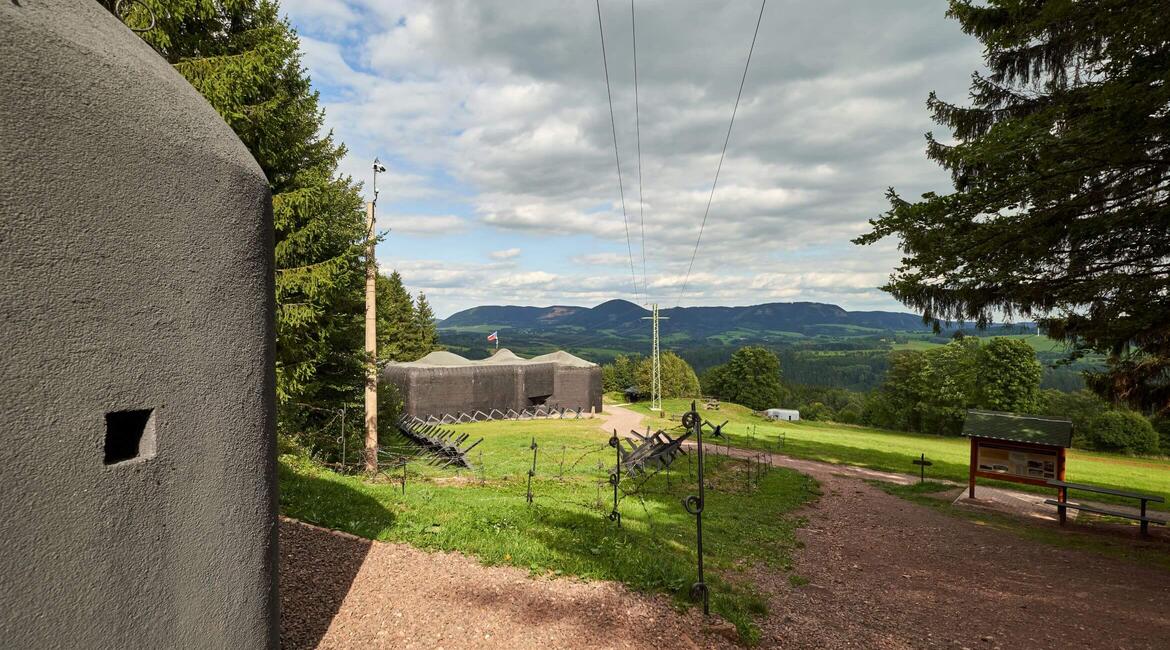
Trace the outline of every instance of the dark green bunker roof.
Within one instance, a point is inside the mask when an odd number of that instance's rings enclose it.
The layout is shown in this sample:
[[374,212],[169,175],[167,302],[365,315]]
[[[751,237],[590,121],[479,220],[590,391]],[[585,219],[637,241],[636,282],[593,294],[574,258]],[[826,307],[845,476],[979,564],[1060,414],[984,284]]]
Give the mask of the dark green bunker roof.
[[1072,425],[1070,420],[1046,416],[1026,415],[992,411],[976,410],[969,410],[964,425],[962,435],[967,436],[1062,447],[1071,447]]

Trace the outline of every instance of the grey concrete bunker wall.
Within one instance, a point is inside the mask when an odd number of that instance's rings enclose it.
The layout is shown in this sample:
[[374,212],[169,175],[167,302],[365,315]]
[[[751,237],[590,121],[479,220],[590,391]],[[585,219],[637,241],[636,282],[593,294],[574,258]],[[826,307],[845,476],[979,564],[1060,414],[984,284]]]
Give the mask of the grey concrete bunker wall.
[[518,411],[542,404],[562,408],[601,411],[601,380],[599,367],[573,367],[550,363],[458,366],[433,366],[389,365],[380,373],[381,380],[395,386],[402,396],[404,413],[419,417],[453,415],[478,411],[489,412],[493,409]]
[[517,366],[519,376],[517,381],[522,387],[522,394],[518,402],[522,408],[547,404],[554,405],[554,401],[550,399],[555,391],[555,382],[558,369],[555,364],[547,363]]
[[14,648],[274,648],[278,638],[274,449],[272,227],[267,181],[250,154],[210,106],[157,54],[93,0],[24,0],[0,3],[0,293],[0,317],[6,341],[0,360],[0,463],[4,478],[0,499],[4,530],[0,556],[0,645]]
[[549,402],[568,408],[580,408],[586,411],[602,412],[602,391],[601,368],[596,366],[590,367],[558,366],[555,378],[555,388]]
[[522,367],[514,365],[491,366],[431,367],[389,366],[381,373],[382,380],[395,385],[402,395],[404,412],[421,417],[453,413],[513,409],[525,408],[520,405],[527,401],[525,397]]

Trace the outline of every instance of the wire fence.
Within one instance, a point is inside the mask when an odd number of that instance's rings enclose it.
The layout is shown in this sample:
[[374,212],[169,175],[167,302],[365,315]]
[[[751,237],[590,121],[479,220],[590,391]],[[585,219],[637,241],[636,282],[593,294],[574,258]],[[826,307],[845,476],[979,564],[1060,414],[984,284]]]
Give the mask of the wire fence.
[[[694,451],[681,446],[687,435],[672,437],[668,432],[685,428],[675,427],[645,434],[633,430],[619,440],[616,431],[611,441],[542,445],[536,435],[523,449],[533,453],[531,466],[525,473],[522,489],[516,496],[538,506],[569,506],[595,512],[621,526],[621,518],[635,514],[654,535],[665,523],[648,501],[664,503],[683,498],[684,493],[695,487],[698,479]],[[378,449],[378,473],[398,485],[400,494],[405,498],[410,480],[435,480],[435,475],[427,477],[425,472],[471,472],[469,484],[487,485],[489,472],[483,449],[476,450],[475,460],[464,465],[455,465],[435,456],[430,450],[401,434],[382,443]],[[773,467],[771,452],[759,451],[745,457],[741,449],[732,457],[725,435],[713,436],[714,451],[721,456],[718,465],[725,468],[730,463],[741,468],[707,476],[707,489],[715,492],[746,493],[756,488]],[[577,484],[572,496],[564,496],[566,481]],[[560,487],[549,491],[547,481],[555,481]],[[640,449],[650,449],[639,456],[630,456]],[[580,471],[589,462],[593,462],[589,471]],[[622,452],[614,452],[615,439]],[[755,440],[748,431],[749,441]]]

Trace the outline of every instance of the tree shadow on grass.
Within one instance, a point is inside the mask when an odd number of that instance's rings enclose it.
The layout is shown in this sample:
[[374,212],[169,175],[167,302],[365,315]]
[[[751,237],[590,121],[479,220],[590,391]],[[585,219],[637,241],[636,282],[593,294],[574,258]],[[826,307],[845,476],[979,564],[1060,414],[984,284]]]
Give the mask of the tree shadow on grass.
[[[283,518],[280,524],[280,554],[281,648],[316,648],[339,610],[372,546],[370,540]],[[341,481],[326,479],[309,472],[296,472],[282,463],[280,467],[280,501],[282,515],[332,528],[340,528],[343,521],[347,528],[375,538],[382,529],[393,525],[394,515],[375,499]]]

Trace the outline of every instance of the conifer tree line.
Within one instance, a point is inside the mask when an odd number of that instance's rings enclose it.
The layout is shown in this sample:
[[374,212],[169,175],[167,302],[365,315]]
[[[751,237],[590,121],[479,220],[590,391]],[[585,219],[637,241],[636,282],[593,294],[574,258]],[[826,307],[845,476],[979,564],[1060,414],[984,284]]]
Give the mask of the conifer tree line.
[[[360,183],[337,172],[346,150],[329,132],[321,133],[324,114],[301,61],[299,40],[273,0],[144,0],[123,5],[122,19],[129,24],[156,26],[139,34],[201,93],[247,147],[270,182],[275,237],[276,293],[276,366],[279,432],[283,439],[333,459],[337,453],[343,412],[351,450],[357,448],[363,416],[364,314],[365,284],[367,231]],[[424,294],[412,299],[397,271],[377,281],[379,362],[414,359],[435,348],[437,337],[433,314]],[[385,391],[379,411],[395,409],[392,391]],[[102,1],[113,12],[115,0]]]
[[988,322],[994,318],[1035,317],[1045,324],[1048,334],[1073,346],[1074,356],[1093,351],[1107,356],[1107,370],[1088,376],[1088,384],[1103,397],[1150,413],[1170,416],[1170,118],[1170,11],[1165,0],[950,0],[948,15],[983,45],[987,72],[972,75],[970,105],[957,105],[932,93],[926,100],[934,121],[951,132],[953,145],[927,134],[926,154],[951,174],[954,190],[909,200],[889,189],[890,208],[857,243],[870,244],[888,236],[898,237],[904,256],[885,288],[900,301],[923,312],[927,318]]

